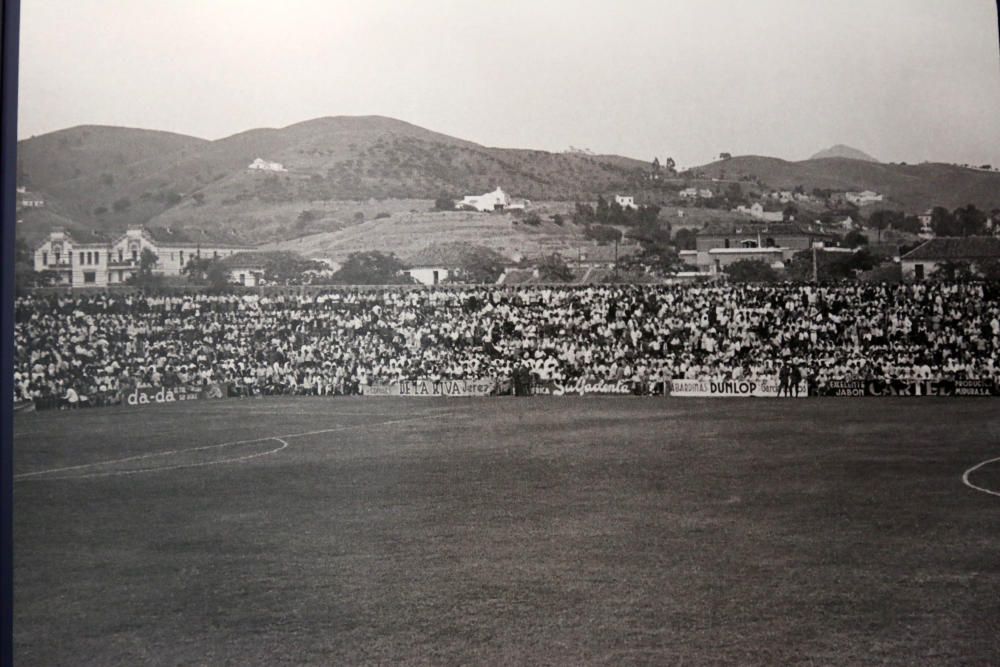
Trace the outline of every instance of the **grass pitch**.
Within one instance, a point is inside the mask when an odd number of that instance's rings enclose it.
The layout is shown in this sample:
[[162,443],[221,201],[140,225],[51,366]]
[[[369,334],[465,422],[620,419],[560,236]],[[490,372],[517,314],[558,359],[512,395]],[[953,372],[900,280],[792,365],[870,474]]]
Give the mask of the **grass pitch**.
[[[1000,499],[962,484],[965,469],[1000,454],[998,403],[989,399],[902,399],[728,400],[540,397],[531,399],[274,399],[194,402],[160,406],[19,415],[15,425],[15,655],[18,665],[642,664],[1000,664]],[[1000,490],[999,464],[975,471],[976,485]]]

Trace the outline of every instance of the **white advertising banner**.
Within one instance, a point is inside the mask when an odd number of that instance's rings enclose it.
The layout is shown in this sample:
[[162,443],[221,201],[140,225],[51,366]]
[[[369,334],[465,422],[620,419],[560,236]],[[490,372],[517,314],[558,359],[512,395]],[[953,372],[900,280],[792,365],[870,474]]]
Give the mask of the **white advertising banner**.
[[[669,395],[684,397],[779,397],[779,389],[778,382],[773,379],[763,379],[731,380],[709,380],[675,379],[671,381],[671,389]],[[799,384],[797,395],[793,387],[792,397],[804,398],[808,396],[808,388],[805,382]]]
[[367,385],[362,385],[362,394],[368,396],[406,396],[410,397],[439,396],[459,397],[476,396],[488,396],[495,393],[496,383],[493,379],[478,379],[476,380],[421,380],[403,381],[385,384]]

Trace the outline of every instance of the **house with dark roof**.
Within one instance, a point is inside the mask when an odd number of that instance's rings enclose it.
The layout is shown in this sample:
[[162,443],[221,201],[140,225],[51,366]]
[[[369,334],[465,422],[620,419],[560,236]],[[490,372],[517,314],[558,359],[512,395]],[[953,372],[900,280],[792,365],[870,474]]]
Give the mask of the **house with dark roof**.
[[[796,222],[766,223],[750,222],[727,222],[718,221],[709,223],[696,233],[696,250],[693,258],[699,270],[710,273],[720,273],[726,266],[742,260],[760,260],[777,269],[783,269],[785,263],[797,252],[811,248],[816,244],[827,246],[835,244],[838,237],[815,224]],[[693,257],[687,256],[686,261],[690,262]]]
[[904,280],[922,280],[934,273],[939,266],[946,263],[967,263],[973,272],[977,271],[977,264],[985,260],[1000,260],[1000,238],[989,236],[971,236],[969,237],[938,237],[928,240],[900,258],[901,267]]
[[138,272],[142,252],[149,248],[158,258],[152,270],[156,274],[167,276],[179,275],[192,258],[220,259],[252,248],[233,234],[212,232],[200,229],[188,230],[176,230],[166,227],[132,227],[118,235],[110,236],[96,232],[87,233],[54,231],[34,250],[34,267],[36,271],[55,272],[55,285],[74,287],[102,287],[124,283]]
[[490,248],[463,242],[448,242],[429,245],[404,260],[406,271],[414,280],[421,284],[433,286],[444,282],[455,275],[462,267],[478,264],[482,265],[493,264],[507,265],[511,263],[498,253]]
[[222,261],[222,266],[226,269],[230,282],[249,287],[255,287],[263,284],[266,270],[266,260],[260,253],[244,251],[225,257]]

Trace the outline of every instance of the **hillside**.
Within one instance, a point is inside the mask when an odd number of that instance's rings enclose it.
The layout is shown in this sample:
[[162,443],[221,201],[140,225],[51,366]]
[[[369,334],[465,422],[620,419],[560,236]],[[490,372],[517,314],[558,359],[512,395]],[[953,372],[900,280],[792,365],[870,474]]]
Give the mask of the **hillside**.
[[[885,205],[916,213],[936,204],[953,208],[970,203],[987,210],[1000,206],[1000,174],[943,164],[893,165],[838,156],[795,162],[760,156],[741,156],[705,165],[657,183],[645,179],[649,163],[624,157],[488,147],[380,116],[318,118],[281,128],[254,129],[214,141],[163,132],[87,125],[36,137],[18,143],[20,183],[46,199],[45,213],[26,212],[18,234],[39,237],[57,225],[112,232],[133,224],[224,230],[252,242],[276,242],[314,233],[336,233],[357,222],[357,212],[367,221],[379,213],[427,211],[433,198],[486,192],[500,185],[513,196],[538,201],[594,200],[598,194],[629,192],[642,200],[676,204],[675,190],[699,180],[758,180],[771,189],[790,189],[873,190],[887,195]],[[285,171],[259,171],[246,168],[257,157],[284,165]]]
[[987,211],[1000,207],[1000,172],[980,171],[942,163],[927,163],[916,165],[894,165],[842,158],[829,158],[796,162],[761,156],[738,156],[691,170],[705,178],[758,179],[771,189],[791,189],[800,185],[808,191],[818,188],[846,191],[872,190],[885,195],[884,208],[894,207],[915,213],[936,205],[954,208],[971,203]]
[[104,174],[118,172],[134,175],[142,169],[135,164],[154,157],[162,157],[194,150],[209,143],[202,139],[173,133],[129,128],[90,125],[70,128],[30,138],[19,142],[17,149],[18,183],[39,191],[48,191],[61,183],[85,176],[95,176],[99,178]]
[[[269,236],[246,222],[246,209],[280,208],[294,213],[315,207],[315,203],[344,200],[429,198],[484,192],[501,185],[513,195],[533,199],[583,199],[627,185],[646,163],[615,156],[595,156],[485,147],[387,117],[325,117],[277,129],[254,129],[213,142],[189,143],[179,150],[151,149],[134,161],[101,159],[88,168],[85,163],[59,173],[71,178],[47,180],[43,192],[69,216],[90,227],[111,229],[133,224],[237,227],[250,240]],[[246,168],[257,157],[283,164],[288,172],[257,172]],[[38,161],[26,159],[25,170],[38,169]],[[30,140],[52,142],[50,135]]]
[[267,249],[296,251],[308,257],[342,262],[353,252],[375,250],[394,253],[401,258],[409,258],[431,245],[462,241],[489,248],[512,260],[557,252],[571,257],[595,244],[583,237],[581,228],[570,222],[558,225],[550,221],[548,214],[541,215],[543,222],[536,226],[525,224],[509,213],[433,212],[425,211],[395,214],[389,217],[346,226],[339,230],[308,235],[300,238],[263,246]]
[[830,158],[843,158],[859,160],[871,162],[878,162],[880,161],[864,152],[849,146],[838,144],[816,153],[808,159],[812,160]]

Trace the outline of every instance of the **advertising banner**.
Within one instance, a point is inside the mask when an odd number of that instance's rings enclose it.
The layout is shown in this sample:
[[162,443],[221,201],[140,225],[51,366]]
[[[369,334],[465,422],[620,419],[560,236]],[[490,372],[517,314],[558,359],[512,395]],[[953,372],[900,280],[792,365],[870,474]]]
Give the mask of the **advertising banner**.
[[125,394],[123,403],[130,406],[171,403],[181,401],[217,399],[225,398],[228,394],[227,386],[214,383],[198,387],[139,387]]
[[573,395],[629,395],[634,393],[632,382],[588,382],[584,380],[578,380],[567,383],[552,381],[536,381],[532,386],[532,392],[536,395],[550,395],[554,396]]
[[418,397],[443,396],[454,397],[487,396],[496,394],[497,384],[493,379],[461,380],[449,380],[435,381],[424,379],[383,384],[361,385],[361,393],[366,396],[399,396]]
[[[710,380],[676,379],[671,381],[669,395],[684,397],[764,397],[775,398],[779,397],[777,380],[764,378],[766,379],[728,380]],[[792,397],[803,398],[808,397],[808,388],[806,382],[801,382],[797,393],[792,389]]]
[[817,388],[817,394],[823,396],[865,396],[869,397],[886,396],[1000,396],[1000,387],[991,380],[968,379],[962,380],[909,380],[903,379],[881,380],[862,380],[828,381]]

